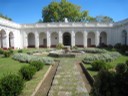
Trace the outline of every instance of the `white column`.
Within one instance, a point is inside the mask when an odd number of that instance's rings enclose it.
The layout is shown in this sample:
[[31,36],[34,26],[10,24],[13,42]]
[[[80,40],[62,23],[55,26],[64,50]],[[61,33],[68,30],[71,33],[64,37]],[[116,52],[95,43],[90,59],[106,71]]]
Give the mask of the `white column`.
[[5,44],[4,48],[6,49],[7,48],[8,50],[9,46],[9,33],[8,35],[9,31],[8,33],[7,31],[6,36],[4,36]]
[[62,44],[63,44],[62,37],[62,31],[61,30],[58,32],[59,36],[58,34],[59,38],[58,36],[59,40],[59,43]]
[[87,45],[87,31],[84,31],[83,36],[83,43],[85,44],[83,44],[86,49]]
[[39,48],[39,35],[37,31],[35,33],[35,47],[38,48]]
[[73,30],[71,33],[71,45],[72,47],[75,46],[75,34]]
[[46,34],[47,36],[47,48],[50,48],[51,46],[51,41],[50,32],[48,30]]
[[23,41],[24,45],[23,43],[24,46],[22,47],[27,48],[28,46],[28,37],[26,32],[23,33],[23,37],[24,43]]
[[95,43],[96,47],[99,46],[100,35],[99,31],[96,31],[95,36]]

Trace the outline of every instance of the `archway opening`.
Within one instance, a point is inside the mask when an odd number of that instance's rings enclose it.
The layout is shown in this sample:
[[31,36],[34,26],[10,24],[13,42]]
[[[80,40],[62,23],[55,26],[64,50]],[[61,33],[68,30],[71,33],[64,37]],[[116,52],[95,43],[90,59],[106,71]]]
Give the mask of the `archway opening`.
[[124,30],[122,32],[122,43],[123,45],[127,45],[127,32],[128,31]]
[[1,30],[0,33],[0,48],[7,48],[6,43],[6,32],[3,30]]
[[47,45],[47,43],[46,34],[42,32],[42,33],[39,34],[39,47],[46,47]]
[[89,32],[87,38],[87,46],[90,47],[95,47],[95,36],[94,32]]
[[107,36],[106,32],[101,32],[100,35],[100,46],[101,46],[105,47],[107,44]]
[[28,36],[28,48],[32,48],[35,47],[35,35],[33,33],[29,33]]
[[63,34],[63,45],[67,46],[71,46],[71,34],[67,32]]
[[75,35],[75,45],[79,47],[83,47],[83,36],[82,32],[77,32]]
[[51,35],[51,47],[56,47],[56,46],[59,42],[58,38],[58,34],[55,32],[54,31]]
[[9,34],[9,48],[14,48],[14,35],[11,31]]

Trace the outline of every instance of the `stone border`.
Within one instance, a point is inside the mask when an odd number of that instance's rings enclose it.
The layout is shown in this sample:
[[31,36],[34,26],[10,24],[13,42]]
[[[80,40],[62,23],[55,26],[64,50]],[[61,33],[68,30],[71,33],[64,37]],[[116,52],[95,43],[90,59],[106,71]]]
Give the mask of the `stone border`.
[[[39,83],[35,89],[31,96],[37,96],[38,93],[38,96],[43,96],[47,96],[48,93],[52,83],[54,77],[60,62],[58,61],[55,62],[58,64],[50,65],[50,66],[48,70],[45,74],[43,78]],[[50,75],[50,76],[49,77],[49,75]],[[45,94],[46,95],[44,95],[44,94]]]
[[89,82],[92,87],[95,80],[94,79],[84,66],[82,62],[81,61],[80,65],[83,71]]

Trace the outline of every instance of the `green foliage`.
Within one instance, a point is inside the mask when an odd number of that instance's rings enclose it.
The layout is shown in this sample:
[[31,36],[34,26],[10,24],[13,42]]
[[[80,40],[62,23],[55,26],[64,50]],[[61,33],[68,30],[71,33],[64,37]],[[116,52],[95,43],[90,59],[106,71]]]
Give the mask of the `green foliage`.
[[119,63],[119,65],[118,63],[116,67],[116,71],[118,74],[122,74],[126,72],[127,70],[127,65],[123,63]]
[[34,66],[28,65],[30,66],[23,66],[19,71],[19,72],[23,78],[23,79],[27,80],[31,80],[33,76],[36,72],[36,68]]
[[85,19],[85,18],[88,14],[88,12],[86,11],[80,12],[80,7],[67,1],[68,0],[61,0],[61,2],[55,2],[55,1],[50,3],[49,5],[43,8],[42,12],[43,22],[60,22],[64,21],[64,18],[69,18],[67,19],[71,22],[77,21],[80,21],[84,19]]
[[20,76],[12,74],[9,74],[5,76],[0,80],[0,96],[18,96],[22,91],[24,86],[24,82],[22,78]]
[[43,68],[44,65],[45,64],[40,61],[32,61],[31,60],[30,65],[35,67],[37,71],[38,71]]
[[116,67],[116,71],[102,70],[99,72],[95,79],[95,81],[92,89],[91,96],[128,96],[128,90],[127,92],[128,88],[128,67],[127,65],[122,63],[123,64],[118,64]]
[[11,53],[9,50],[5,50],[7,51],[4,51],[4,57],[10,57]]
[[119,49],[121,49],[121,43],[116,43],[118,44],[115,44],[114,48]]
[[96,22],[105,23],[113,23],[114,21],[111,17],[105,16],[96,16],[95,18]]
[[55,63],[53,59],[49,57],[41,57],[30,55],[23,53],[16,53],[18,54],[14,54],[12,58],[21,62],[28,63],[31,61],[39,61],[45,64],[49,64],[47,65],[54,64]]
[[14,54],[12,58],[21,62],[27,63],[31,60],[30,56],[24,53],[16,53],[18,54]]
[[103,53],[107,52],[107,51],[103,49],[93,48],[87,48],[83,50],[87,53]]
[[98,74],[96,78],[95,77],[95,81],[92,89],[91,96],[117,96],[119,95],[115,95],[119,93],[116,93],[115,86],[115,78],[114,80],[115,76],[115,73],[114,72],[110,72],[106,70],[101,70]]
[[78,49],[78,47],[77,46],[73,46],[72,49]]
[[128,60],[126,60],[125,64],[128,66]]
[[96,71],[98,71],[102,69],[109,70],[107,69],[111,68],[110,64],[107,63],[101,60],[97,61],[95,61],[90,65],[92,65],[92,69]]
[[64,46],[64,45],[60,43],[56,45],[57,50],[58,49],[62,49]]
[[4,53],[3,49],[0,48],[0,54],[3,54]]
[[4,14],[0,14],[0,17],[6,19],[10,21],[12,21],[12,19],[8,17],[3,15]]
[[85,55],[87,56],[83,59],[83,63],[86,63],[84,64],[88,63],[89,64],[97,60],[102,60],[106,62],[110,62],[114,60],[120,56],[122,55],[117,52],[110,52],[112,53],[107,53],[97,54]]
[[23,53],[23,50],[21,49],[17,51],[19,52],[17,53]]
[[12,48],[7,49],[9,50],[12,55],[13,53],[14,52]]

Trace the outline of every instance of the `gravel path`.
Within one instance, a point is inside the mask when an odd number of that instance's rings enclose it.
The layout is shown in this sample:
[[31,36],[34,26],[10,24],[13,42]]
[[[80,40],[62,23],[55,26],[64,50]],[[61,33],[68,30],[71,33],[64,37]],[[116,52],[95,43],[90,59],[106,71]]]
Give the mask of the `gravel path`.
[[[53,82],[52,86],[49,92],[48,96],[89,96],[89,95],[86,88],[85,89],[85,85],[78,69],[76,63],[75,65],[76,61],[73,59],[61,59],[60,64],[58,68],[55,76]],[[70,61],[70,65],[69,63]]]

